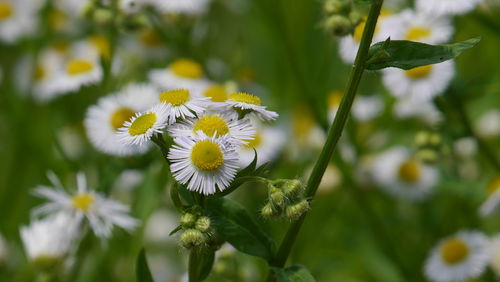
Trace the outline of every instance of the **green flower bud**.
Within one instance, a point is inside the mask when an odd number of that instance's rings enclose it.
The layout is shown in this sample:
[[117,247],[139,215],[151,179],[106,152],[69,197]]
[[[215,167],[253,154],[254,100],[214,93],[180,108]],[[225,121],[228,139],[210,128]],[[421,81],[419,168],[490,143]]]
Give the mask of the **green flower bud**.
[[278,212],[273,206],[272,204],[268,203],[267,204],[263,206],[261,210],[261,214],[264,218],[269,219],[273,219],[277,217],[278,217],[279,213]]
[[354,27],[350,19],[344,16],[339,15],[335,15],[328,18],[325,23],[325,28],[330,31],[336,36],[346,36],[354,32]]
[[429,140],[430,137],[428,132],[424,131],[421,131],[417,133],[415,137],[415,144],[420,147],[428,144]]
[[44,256],[38,256],[32,260],[33,264],[37,270],[44,271],[53,271],[57,270],[57,268],[61,266],[61,264],[63,261],[61,257],[53,256],[48,256],[42,255]]
[[329,0],[324,3],[324,11],[330,14],[347,14],[349,13],[351,9],[351,5],[348,1],[336,0]]
[[437,161],[438,155],[436,151],[432,149],[420,149],[416,154],[417,158],[424,162],[429,163],[434,163]]
[[195,226],[197,230],[204,232],[208,232],[211,226],[211,222],[210,218],[209,218],[205,216],[201,216],[196,222]]
[[292,221],[296,220],[302,216],[309,208],[310,206],[308,201],[304,199],[304,200],[301,201],[297,203],[290,205],[286,207],[285,212],[286,218]]
[[283,207],[285,204],[286,198],[285,194],[281,190],[277,188],[274,188],[270,190],[269,201],[274,205],[279,207]]
[[301,191],[302,193],[303,188],[302,184],[300,180],[295,179],[293,180],[289,180],[283,185],[282,189],[285,195],[289,197],[295,197],[300,194]]
[[428,141],[431,146],[435,146],[436,147],[441,145],[442,141],[442,139],[440,135],[436,133],[432,133],[434,134],[431,134]]
[[196,229],[187,229],[181,234],[180,239],[181,244],[186,248],[192,248],[198,246],[199,246],[205,243],[206,239],[205,235],[200,231]]
[[180,224],[181,224],[183,228],[188,228],[193,227],[196,221],[196,217],[193,214],[189,213],[185,213],[181,216],[180,220]]
[[106,25],[112,22],[113,18],[113,14],[111,10],[108,9],[98,8],[94,10],[92,15],[94,22],[98,24],[99,25]]

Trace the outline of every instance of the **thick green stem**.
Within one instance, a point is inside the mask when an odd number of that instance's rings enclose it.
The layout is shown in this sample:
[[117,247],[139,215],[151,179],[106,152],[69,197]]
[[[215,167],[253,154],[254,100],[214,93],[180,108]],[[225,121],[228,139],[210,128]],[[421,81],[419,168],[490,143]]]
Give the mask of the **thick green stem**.
[[[347,90],[343,97],[334,121],[328,133],[328,137],[320,155],[314,167],[306,187],[306,197],[313,198],[316,192],[333,153],[337,143],[341,136],[348,117],[363,73],[365,68],[365,64],[368,57],[368,53],[372,40],[378,18],[384,0],[373,0],[363,33],[362,38],[352,70],[347,85]],[[283,267],[285,264],[305,218],[305,214],[292,224],[289,228],[285,236],[271,265],[279,267]],[[267,280],[272,280],[271,274]]]
[[190,252],[188,267],[189,282],[199,282],[199,276],[198,278],[199,270],[199,266],[198,268],[199,262],[199,249],[195,248],[193,248]]

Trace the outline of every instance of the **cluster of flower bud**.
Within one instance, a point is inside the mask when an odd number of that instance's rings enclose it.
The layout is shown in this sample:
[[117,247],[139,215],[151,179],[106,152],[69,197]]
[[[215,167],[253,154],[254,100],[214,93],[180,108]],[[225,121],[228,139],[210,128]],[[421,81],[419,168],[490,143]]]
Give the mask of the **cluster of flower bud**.
[[180,241],[182,245],[186,248],[191,248],[200,246],[206,244],[212,232],[211,221],[209,217],[202,215],[198,215],[194,213],[187,212],[182,214],[180,220],[180,226],[183,231],[180,236]]
[[428,163],[435,163],[438,159],[445,151],[445,146],[443,145],[443,141],[441,135],[437,133],[425,131],[422,131],[417,133],[415,137],[414,142],[416,146],[416,156],[422,161]]
[[266,203],[261,210],[261,214],[264,218],[271,219],[286,219],[292,221],[299,218],[310,208],[308,200],[304,196],[304,189],[302,184],[299,180],[277,179],[279,180],[272,181],[268,183],[268,198]]
[[350,34],[353,34],[356,27],[361,21],[361,17],[359,13],[354,9],[351,0],[326,0],[324,3],[324,11],[326,15],[326,19],[324,22],[324,26],[326,30],[332,32],[336,36],[346,36]]

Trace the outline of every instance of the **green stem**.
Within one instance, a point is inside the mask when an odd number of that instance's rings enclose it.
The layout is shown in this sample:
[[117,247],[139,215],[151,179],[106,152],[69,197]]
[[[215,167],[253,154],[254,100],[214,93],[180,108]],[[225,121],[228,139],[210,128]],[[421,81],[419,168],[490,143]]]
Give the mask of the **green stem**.
[[167,164],[170,164],[168,158],[168,153],[169,147],[168,145],[161,134],[157,134],[152,136],[151,141],[153,141],[160,149],[163,156],[167,162]]
[[199,280],[199,276],[198,278],[199,271],[198,267],[199,263],[199,249],[195,248],[191,250],[189,258],[188,268],[189,282],[198,282]]
[[[384,0],[373,0],[357,54],[348,82],[347,91],[343,97],[334,121],[328,133],[328,137],[320,155],[314,167],[308,182],[305,194],[307,198],[313,198],[316,192],[333,153],[337,143],[341,136],[348,117],[363,73],[365,68],[365,64],[368,57],[368,53],[372,40],[378,18]],[[301,218],[291,224],[282,242],[274,259],[270,264],[274,266],[280,267],[284,266],[305,218],[305,213]],[[272,277],[269,273],[267,281],[272,281]]]

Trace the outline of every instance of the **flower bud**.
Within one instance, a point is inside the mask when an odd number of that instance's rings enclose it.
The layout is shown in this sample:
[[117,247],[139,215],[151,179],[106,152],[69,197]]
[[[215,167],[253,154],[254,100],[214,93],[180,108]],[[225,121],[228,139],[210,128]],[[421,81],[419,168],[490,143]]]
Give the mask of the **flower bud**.
[[195,226],[197,230],[204,232],[208,232],[211,226],[211,222],[210,218],[209,218],[205,216],[201,216],[196,222]]
[[348,1],[336,0],[329,0],[324,3],[324,11],[330,14],[345,14],[349,13],[351,9],[351,5]]
[[436,133],[434,133],[430,135],[429,140],[429,145],[437,147],[441,145],[442,141],[442,139],[440,135]]
[[438,155],[435,150],[431,149],[420,149],[416,154],[417,158],[426,163],[434,163],[437,161]]
[[274,188],[270,190],[270,192],[269,199],[272,204],[279,207],[283,207],[285,205],[285,201],[286,199],[285,194],[281,190],[277,188]]
[[264,218],[268,219],[272,219],[277,217],[279,213],[278,212],[273,206],[272,204],[268,203],[267,204],[263,206],[261,210],[261,214]]
[[420,146],[424,146],[428,144],[429,140],[430,137],[428,132],[424,131],[421,131],[417,133],[415,137],[415,144],[420,147]]
[[354,28],[350,19],[344,16],[339,15],[335,15],[328,18],[325,23],[325,28],[330,31],[336,36],[346,36],[352,33],[354,29]]
[[92,15],[94,22],[98,24],[99,25],[106,25],[112,22],[113,18],[113,14],[111,10],[108,9],[98,8],[94,10]]
[[292,179],[294,180],[289,180],[283,185],[282,189],[286,197],[295,197],[301,193],[303,187],[301,181],[296,179]]
[[196,218],[193,214],[189,213],[185,213],[181,216],[180,220],[180,224],[181,224],[183,228],[188,228],[192,227],[195,223],[196,222]]
[[297,203],[287,206],[285,212],[286,218],[292,221],[296,220],[302,216],[308,209],[309,211],[309,202],[305,199]]
[[186,248],[190,248],[202,245],[205,241],[206,239],[204,234],[200,231],[196,229],[187,229],[181,234],[180,239],[181,244]]

